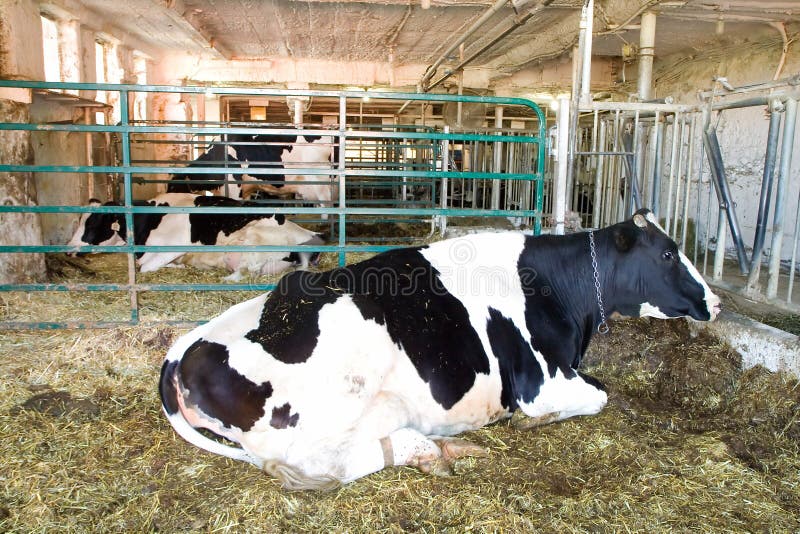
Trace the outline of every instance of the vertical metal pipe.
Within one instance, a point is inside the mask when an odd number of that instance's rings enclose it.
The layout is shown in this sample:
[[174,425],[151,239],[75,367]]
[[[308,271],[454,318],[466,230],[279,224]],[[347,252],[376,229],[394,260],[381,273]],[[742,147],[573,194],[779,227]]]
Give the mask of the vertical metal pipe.
[[677,165],[678,145],[678,140],[680,127],[677,114],[673,115],[671,136],[672,136],[669,177],[667,187],[667,201],[665,217],[665,228],[668,234],[670,232],[672,209],[672,203],[673,199],[672,194],[675,176],[675,169]]
[[631,168],[631,190],[633,194],[632,202],[630,210],[630,214],[643,207],[642,198],[640,193],[639,182],[641,174],[641,170],[643,159],[643,144],[641,138],[640,111],[636,109],[633,124],[633,143],[632,152],[633,152]]
[[716,281],[721,280],[723,274],[727,231],[726,233],[725,213],[725,209],[720,205],[718,213],[716,249],[714,258],[712,279]]
[[[125,171],[123,175],[124,201],[123,203],[126,209],[124,216],[126,224],[126,243],[130,250],[128,254],[128,281],[130,288],[129,293],[131,309],[131,323],[138,323],[139,315],[136,278],[135,255],[132,248],[135,244],[135,233],[133,213],[129,210],[133,207],[132,176],[130,171]],[[128,106],[129,94],[127,90],[121,90],[119,95],[120,109],[120,125],[126,128],[121,133],[121,146],[122,164],[125,169],[131,166],[129,107]]]
[[[693,114],[691,120],[688,138],[689,147],[686,163],[686,184],[684,200],[682,223],[682,230],[680,242],[681,249],[685,254],[686,250],[686,241],[689,218],[690,196],[691,186],[693,175],[695,169],[694,164],[694,153],[697,124],[697,116]],[[696,234],[696,222],[695,224],[695,236]]]
[[680,112],[680,121],[681,127],[679,140],[678,163],[678,167],[676,173],[676,182],[673,223],[673,227],[668,232],[674,239],[677,235],[677,232],[679,220],[679,211],[681,196],[681,187],[685,149],[684,137],[686,133],[686,128],[685,115]]
[[795,125],[797,113],[797,100],[789,98],[785,103],[785,123],[781,148],[780,165],[776,193],[771,248],[769,262],[769,271],[766,296],[770,298],[775,298],[777,294],[781,254],[781,246],[783,237],[784,201],[791,166],[792,154],[795,132]]
[[[449,169],[449,162],[450,154],[449,139],[446,138],[441,141],[441,169],[444,174],[441,180],[441,199],[440,204],[443,212],[439,219],[440,229],[440,234],[444,237],[447,223],[447,218],[446,214],[449,200],[448,191],[448,178],[446,174]],[[449,126],[445,125],[443,129],[443,134],[449,134]]]
[[[462,122],[463,104],[460,99],[457,103],[456,126],[457,130],[462,128]],[[464,73],[462,68],[458,74],[458,95],[463,95],[463,85]],[[462,42],[459,46],[459,58],[462,62],[464,58],[464,45]],[[409,5],[409,9],[411,9],[410,4]]]
[[567,201],[568,148],[569,140],[570,106],[570,102],[568,98],[560,98],[557,116],[558,128],[557,159],[557,169],[554,206],[553,211],[553,218],[555,222],[554,233],[558,235],[564,235],[564,230],[565,216]]
[[662,145],[664,133],[664,122],[660,116],[660,112],[656,112],[654,127],[654,138],[653,142],[654,148],[654,157],[652,182],[651,203],[651,207],[657,219],[661,211],[660,207],[661,185],[662,161]]
[[582,52],[582,57],[580,87],[580,106],[589,106],[591,103],[591,70],[593,19],[594,0],[587,0],[582,10],[580,25],[580,31],[584,36]]
[[572,88],[570,106],[570,120],[569,125],[567,181],[566,186],[567,206],[571,206],[574,192],[576,165],[576,152],[578,151],[579,133],[578,127],[579,117],[579,98],[580,94],[582,70],[581,66],[582,56],[582,52],[585,41],[585,37],[584,33],[579,33],[579,37],[578,46],[573,48],[572,81]]
[[[502,172],[502,151],[503,143],[498,141],[493,143],[493,165],[492,172],[498,174]],[[492,179],[491,198],[491,209],[495,210],[499,209],[500,199],[500,179]],[[503,105],[495,105],[495,129],[501,129],[503,120]],[[495,132],[497,136],[501,132]]]
[[[593,203],[592,228],[600,228],[602,200],[603,172],[604,156],[598,154],[595,169],[595,187]],[[606,121],[599,121],[599,138],[595,137],[595,151],[603,151],[605,146],[606,126]],[[598,115],[595,111],[595,124],[597,124]]]
[[746,287],[748,291],[758,291],[758,283],[761,266],[761,258],[765,237],[770,207],[773,182],[781,120],[780,116],[781,106],[779,100],[771,100],[769,107],[770,117],[760,195],[753,249],[750,267],[750,274],[747,281]]
[[[338,208],[343,211],[346,206],[345,194],[346,186],[345,168],[346,140],[346,97],[343,95],[339,97],[339,127],[338,132],[339,148],[338,146],[339,153],[337,173],[338,195]],[[346,255],[344,251],[346,244],[346,216],[344,212],[340,211],[338,219],[339,225],[339,266],[344,266],[346,263]]]
[[[627,183],[624,209],[633,212],[641,207],[641,198],[639,194],[637,172],[637,158],[638,150],[636,144],[637,139],[636,132],[636,121],[638,121],[638,112],[637,110],[635,121],[631,124],[634,132],[631,134],[627,132],[623,133],[622,138],[623,146],[626,153],[623,157],[627,172]],[[623,212],[621,216],[626,217],[628,213]]]
[[652,100],[652,79],[656,23],[656,14],[652,11],[646,11],[641,17],[640,42],[639,46],[638,89],[638,94],[641,101]]
[[[704,238],[704,249],[703,276],[707,275],[710,236],[711,208],[712,188],[710,182],[707,189],[706,208],[706,214]],[[701,128],[703,131],[709,127],[710,121],[711,106],[710,105],[701,109]],[[705,144],[700,144],[700,169],[702,177],[703,156],[705,151]]]
[[[93,166],[93,157],[92,136],[92,132],[85,132],[85,145],[86,166]],[[82,202],[94,197],[95,176],[94,173],[87,173],[87,199],[81,199]],[[92,124],[91,111],[91,107],[83,107],[83,115],[84,123],[88,125]]]
[[[613,171],[610,177],[611,197],[611,201],[609,204],[609,208],[607,224],[618,222],[622,217],[621,209],[622,201],[619,181],[622,165],[621,158],[614,158]],[[620,130],[623,124],[619,110],[616,110],[613,128],[613,145],[612,152],[620,152]]]
[[791,258],[789,268],[789,275],[788,286],[786,296],[786,302],[791,304],[795,275],[795,269],[797,256],[798,242],[798,233],[800,233],[800,196],[799,194],[795,217],[795,221],[794,230],[792,236],[793,245]]
[[[702,171],[703,145],[698,141],[700,140],[696,132],[692,139],[693,146],[697,146],[698,153],[694,158],[692,164],[695,170],[696,182],[697,185],[696,190],[695,204],[696,202],[695,219],[694,246],[693,262],[697,267],[698,261],[700,228],[701,210],[702,198],[701,200],[702,184]],[[697,132],[703,127],[702,118],[695,112],[692,119],[697,121]]]

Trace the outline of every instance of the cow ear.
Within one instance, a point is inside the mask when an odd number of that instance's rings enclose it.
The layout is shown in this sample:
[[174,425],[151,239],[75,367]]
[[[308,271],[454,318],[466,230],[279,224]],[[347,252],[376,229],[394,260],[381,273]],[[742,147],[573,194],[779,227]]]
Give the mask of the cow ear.
[[640,228],[646,228],[648,223],[647,224],[647,220],[644,215],[640,213],[636,213],[633,218],[633,221],[636,226]]
[[626,225],[621,225],[614,229],[614,242],[616,247],[619,252],[628,252],[635,244],[637,237],[637,233],[636,229]]

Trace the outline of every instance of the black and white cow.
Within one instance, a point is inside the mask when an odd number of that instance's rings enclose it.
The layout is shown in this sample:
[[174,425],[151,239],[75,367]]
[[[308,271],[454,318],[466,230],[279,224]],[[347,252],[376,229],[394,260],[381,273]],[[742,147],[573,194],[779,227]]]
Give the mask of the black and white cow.
[[[145,213],[134,215],[134,238],[136,244],[155,246],[212,245],[271,245],[275,246],[320,245],[323,241],[318,234],[293,223],[280,214],[169,213]],[[201,268],[226,268],[234,273],[228,279],[239,280],[245,271],[261,274],[275,274],[297,265],[306,266],[315,261],[319,254],[315,252],[290,253],[282,252],[201,252],[189,253],[179,252],[148,252],[136,255],[141,272],[154,271],[175,261]],[[117,213],[93,213],[82,216],[79,226],[69,244],[73,246],[98,245],[120,245],[125,243],[126,227],[124,215]],[[217,196],[204,196],[185,193],[166,193],[138,205],[165,206],[236,207],[257,205]],[[94,201],[92,205],[99,205],[99,201]]]
[[[124,215],[107,213],[82,213],[75,231],[68,245],[77,247],[93,245],[108,246],[116,246],[125,244],[126,226]],[[197,195],[189,193],[165,193],[147,201],[135,201],[133,205],[144,206],[193,206]],[[138,214],[134,219],[135,243],[140,244],[147,240],[147,236],[143,232],[158,225],[164,214]],[[100,200],[90,199],[89,206],[99,206],[103,205]],[[113,202],[108,202],[104,205],[119,205]],[[81,256],[85,253],[68,253],[68,255],[77,254]]]
[[[466,442],[447,437],[506,418],[519,408],[530,426],[600,412],[608,398],[600,382],[578,371],[582,356],[602,319],[590,251],[594,246],[604,313],[668,318],[686,316],[699,320],[715,319],[721,302],[672,240],[665,235],[650,212],[643,210],[627,221],[592,233],[534,237],[515,232],[476,234],[417,247],[393,250],[354,265],[323,273],[291,272],[282,278],[276,290],[235,306],[179,339],[169,351],[161,371],[160,392],[167,419],[183,438],[204,450],[251,463],[278,477],[286,488],[328,488],[394,465],[413,465],[427,472],[443,471],[454,458],[486,452]],[[239,445],[235,448],[201,434],[202,427]]]
[[[257,191],[280,196],[293,195],[313,203],[328,205],[332,198],[332,187],[327,184],[316,184],[307,182],[324,182],[328,175],[259,174],[258,169],[271,168],[311,168],[330,169],[334,156],[332,136],[260,135],[228,135],[228,143],[213,142],[198,159],[189,163],[189,167],[217,167],[222,166],[243,167],[252,171],[235,178],[229,174],[216,173],[208,174],[196,174],[176,173],[168,185],[168,192],[185,192],[210,191],[234,198],[248,198]],[[222,183],[236,179],[248,182],[243,184],[228,183],[227,195]],[[260,180],[279,182],[274,184],[264,183]],[[212,183],[191,183],[193,182],[212,181]]]
[[[174,193],[191,193],[208,191],[221,196],[227,196],[231,198],[241,198],[240,186],[234,182],[241,177],[223,173],[197,174],[174,173],[167,187],[167,192]],[[186,167],[232,167],[241,168],[244,158],[240,159],[232,138],[231,144],[212,142],[197,159],[188,163]],[[198,183],[201,181],[209,181],[209,183]]]

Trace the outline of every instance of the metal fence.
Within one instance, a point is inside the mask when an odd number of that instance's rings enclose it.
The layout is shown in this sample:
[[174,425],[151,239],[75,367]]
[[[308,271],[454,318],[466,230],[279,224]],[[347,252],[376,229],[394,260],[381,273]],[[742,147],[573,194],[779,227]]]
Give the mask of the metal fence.
[[[444,231],[447,220],[460,217],[500,217],[528,223],[533,234],[541,231],[544,167],[545,118],[541,110],[531,101],[513,98],[401,93],[369,93],[371,101],[403,101],[428,105],[438,102],[468,102],[521,108],[538,120],[532,130],[510,134],[501,130],[468,133],[422,124],[406,127],[396,124],[376,128],[348,123],[348,104],[364,100],[364,92],[306,91],[232,87],[188,87],[39,82],[0,80],[0,86],[51,92],[65,90],[118,92],[120,102],[133,103],[135,95],[156,93],[215,96],[234,95],[332,100],[339,104],[335,122],[317,127],[273,127],[259,123],[239,124],[233,122],[139,123],[130,119],[129,106],[121,106],[119,124],[40,123],[0,123],[0,131],[75,132],[118,138],[118,161],[87,165],[69,161],[13,166],[0,161],[0,173],[46,173],[54,176],[85,175],[93,185],[99,180],[118,192],[122,206],[91,206],[56,204],[0,206],[0,215],[29,212],[40,216],[87,213],[123,213],[128,230],[127,243],[121,246],[89,246],[0,244],[1,254],[84,252],[125,253],[128,258],[128,281],[121,284],[84,284],[60,283],[0,284],[2,292],[128,292],[131,304],[129,321],[0,321],[0,328],[100,327],[139,323],[138,295],[146,291],[270,290],[274,284],[141,284],[135,265],[136,252],[222,252],[317,251],[337,254],[341,266],[350,252],[379,252],[397,245],[349,241],[347,232],[352,222],[412,218],[428,222],[433,230]],[[196,175],[228,173],[238,182],[249,169],[223,166],[185,167],[186,162],[138,159],[135,146],[156,141],[159,135],[177,136],[191,144],[235,134],[294,135],[332,136],[338,158],[332,168],[299,167],[292,172],[318,176],[335,187],[336,194],[330,206],[311,206],[297,204],[215,208],[134,206],[134,186],[164,183],[173,172]],[[256,211],[268,214],[284,214],[299,217],[328,218],[334,227],[332,243],[313,247],[265,246],[147,246],[133,242],[134,215],[145,213],[202,213],[241,214]],[[505,153],[507,164],[485,166],[489,145],[496,153]],[[262,178],[285,172],[281,168],[259,169]],[[462,164],[465,153],[476,160],[468,166]],[[462,166],[455,164],[460,149]],[[489,202],[482,200],[489,191]],[[360,150],[363,157],[352,156]]]
[[[619,221],[641,206],[652,209],[664,227],[712,284],[750,298],[800,312],[796,296],[797,248],[800,226],[800,183],[792,166],[797,98],[797,78],[731,90],[703,93],[703,103],[689,106],[664,103],[594,103],[591,109],[583,110],[570,146],[553,152],[570,160],[570,173],[563,176],[567,188],[565,217],[578,216],[583,227],[600,227]],[[739,163],[736,144],[745,141],[749,150],[765,155],[758,169],[750,161]],[[727,129],[720,127],[726,120],[735,126]],[[547,166],[555,175],[555,164]]]

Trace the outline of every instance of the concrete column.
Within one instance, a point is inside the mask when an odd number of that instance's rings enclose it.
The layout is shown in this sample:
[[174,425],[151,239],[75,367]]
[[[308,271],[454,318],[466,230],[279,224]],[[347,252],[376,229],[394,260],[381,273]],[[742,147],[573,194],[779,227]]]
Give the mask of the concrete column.
[[650,10],[641,15],[641,22],[639,52],[638,87],[638,94],[641,101],[652,100],[652,80],[655,38],[656,24],[656,14]]
[[[79,34],[80,62],[80,80],[89,83],[97,81],[96,70],[96,66],[97,62],[95,50],[95,33],[91,28],[81,27]],[[79,94],[80,97],[92,100],[96,98],[96,91],[81,90]]]
[[[41,24],[38,8],[33,2],[0,2],[0,70],[0,78],[19,78],[44,79],[41,38]],[[10,253],[0,255],[0,283],[23,283],[45,280],[46,272],[44,254],[28,254]],[[40,220],[37,214],[2,213],[0,217],[0,243],[11,245],[43,245]],[[12,173],[0,172],[0,204],[29,206],[37,204],[37,193],[32,173]],[[7,164],[34,164],[30,131],[0,131],[0,161]],[[0,121],[26,123],[30,121],[31,92],[27,90],[0,90]]]

